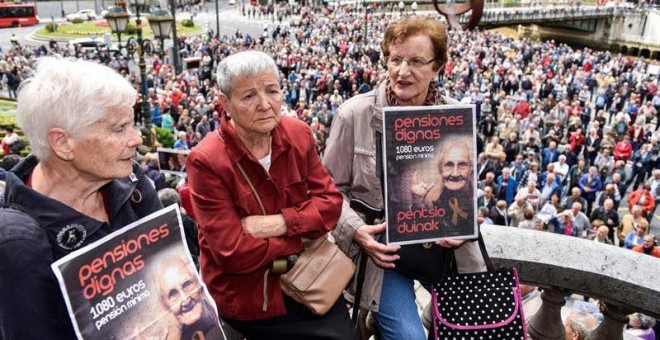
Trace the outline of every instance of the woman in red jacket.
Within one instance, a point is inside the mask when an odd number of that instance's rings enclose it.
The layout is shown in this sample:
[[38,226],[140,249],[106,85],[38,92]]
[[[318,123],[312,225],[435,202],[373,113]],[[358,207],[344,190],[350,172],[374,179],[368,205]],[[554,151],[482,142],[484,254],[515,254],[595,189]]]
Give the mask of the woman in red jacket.
[[194,212],[199,224],[200,258],[202,276],[225,321],[250,339],[356,339],[343,297],[323,316],[316,315],[284,294],[280,287],[280,275],[270,273],[269,268],[274,260],[303,251],[303,238],[311,239],[320,237],[334,229],[340,214],[343,198],[317,156],[311,129],[304,122],[280,115],[280,108],[284,99],[280,87],[279,72],[272,58],[262,52],[248,51],[224,58],[218,67],[218,77],[223,111],[223,121],[219,130],[206,137],[189,155],[187,165]]
[[616,161],[622,160],[626,163],[631,156],[633,151],[632,145],[630,143],[630,137],[626,134],[621,141],[616,144],[614,152],[614,157]]
[[650,191],[651,188],[649,184],[645,184],[643,188],[634,191],[629,194],[628,199],[629,206],[632,207],[638,205],[642,207],[644,217],[646,217],[651,213],[655,212],[655,200]]

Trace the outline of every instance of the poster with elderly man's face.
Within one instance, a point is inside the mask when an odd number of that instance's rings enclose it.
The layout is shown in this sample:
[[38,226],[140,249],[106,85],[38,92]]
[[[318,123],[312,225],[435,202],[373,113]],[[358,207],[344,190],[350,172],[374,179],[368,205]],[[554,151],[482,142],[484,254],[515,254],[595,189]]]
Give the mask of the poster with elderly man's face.
[[387,224],[386,239],[388,244],[404,244],[425,243],[447,237],[459,239],[473,238],[477,237],[476,206],[476,130],[474,105],[444,105],[442,106],[408,107],[385,107],[383,114],[384,133],[383,138],[386,209]]
[[225,339],[215,304],[198,274],[184,240],[180,212],[177,205],[172,205],[142,219],[66,256],[51,265],[58,279],[78,339]]

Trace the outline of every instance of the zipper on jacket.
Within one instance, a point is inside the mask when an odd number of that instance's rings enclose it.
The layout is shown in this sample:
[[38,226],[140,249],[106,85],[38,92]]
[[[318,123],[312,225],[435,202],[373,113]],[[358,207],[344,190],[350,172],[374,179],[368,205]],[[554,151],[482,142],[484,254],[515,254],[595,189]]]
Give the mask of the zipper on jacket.
[[263,292],[264,300],[262,308],[262,311],[265,312],[267,311],[268,303],[268,294],[267,290],[268,282],[268,278],[270,271],[268,268],[264,274],[264,285]]

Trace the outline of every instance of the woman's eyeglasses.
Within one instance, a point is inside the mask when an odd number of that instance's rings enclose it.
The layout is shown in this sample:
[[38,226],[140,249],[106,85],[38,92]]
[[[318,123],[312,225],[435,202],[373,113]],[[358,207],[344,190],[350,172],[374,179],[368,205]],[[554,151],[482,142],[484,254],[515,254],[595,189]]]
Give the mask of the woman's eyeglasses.
[[451,161],[449,161],[442,166],[442,170],[445,172],[450,172],[454,170],[457,167],[459,171],[466,171],[470,169],[470,164],[467,162],[461,161],[457,163],[455,163]]
[[408,59],[396,56],[388,57],[388,65],[391,67],[400,67],[405,61],[410,68],[420,69],[436,61],[436,59],[426,60],[420,57],[415,57]]

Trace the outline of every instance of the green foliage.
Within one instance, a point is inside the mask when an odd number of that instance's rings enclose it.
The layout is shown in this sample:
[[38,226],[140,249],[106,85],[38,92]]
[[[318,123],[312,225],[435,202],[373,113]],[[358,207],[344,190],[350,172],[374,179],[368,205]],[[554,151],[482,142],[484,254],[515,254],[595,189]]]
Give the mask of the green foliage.
[[51,22],[46,24],[45,28],[49,33],[53,33],[53,32],[57,31],[58,25],[58,24],[54,22]]
[[192,18],[190,19],[185,19],[181,21],[182,26],[187,27],[194,27],[194,23],[192,19]]
[[167,129],[158,127],[157,129],[156,127],[157,140],[162,146],[166,148],[170,148],[173,146],[175,139],[173,134]]
[[75,18],[71,20],[71,23],[75,24],[79,24],[85,22],[85,20],[81,18]]
[[135,24],[130,22],[129,22],[126,27],[126,33],[130,35],[133,35],[137,33],[137,28]]
[[0,100],[0,131],[4,131],[5,128],[9,126],[14,127],[15,132],[22,136],[22,132],[17,126],[16,109],[17,103],[13,100]]
[[521,5],[521,0],[503,0],[502,5],[505,7],[517,7]]

